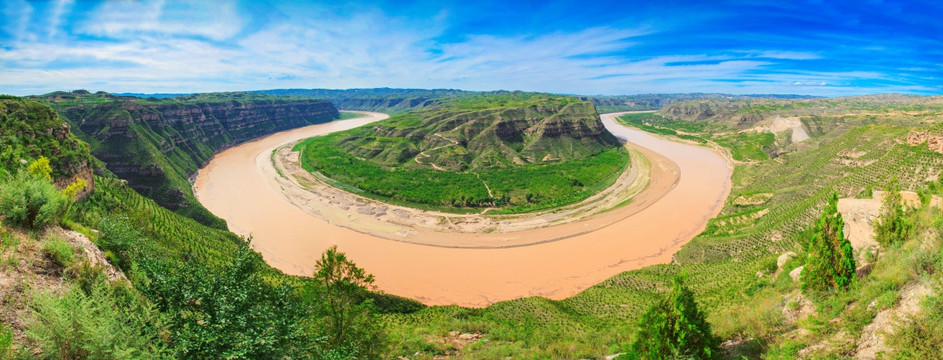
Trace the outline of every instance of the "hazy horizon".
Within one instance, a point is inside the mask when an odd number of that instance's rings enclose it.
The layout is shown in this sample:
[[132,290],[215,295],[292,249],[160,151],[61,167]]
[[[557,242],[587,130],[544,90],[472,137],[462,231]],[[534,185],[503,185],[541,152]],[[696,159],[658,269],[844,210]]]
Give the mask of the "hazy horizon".
[[244,1],[183,2],[77,2],[69,0],[34,2],[18,0],[0,3],[0,94],[27,95],[82,89],[120,93],[192,93],[292,88],[407,88],[485,91],[500,89],[586,95],[617,95],[674,93],[783,94],[837,96],[895,93],[924,95],[943,94],[943,24],[936,21],[943,12],[943,5],[931,1],[831,2],[812,1],[781,4],[735,0],[708,4],[682,0],[665,4],[639,2],[595,2],[557,1],[530,3],[476,2],[341,2],[323,3]]

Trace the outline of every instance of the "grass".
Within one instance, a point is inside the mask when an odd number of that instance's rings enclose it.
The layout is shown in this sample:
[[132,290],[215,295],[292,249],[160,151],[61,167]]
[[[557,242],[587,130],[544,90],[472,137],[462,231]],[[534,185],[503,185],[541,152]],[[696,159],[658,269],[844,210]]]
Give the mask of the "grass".
[[[361,160],[330,145],[334,138],[330,136],[310,138],[296,146],[295,150],[302,150],[302,165],[306,170],[320,173],[336,182],[367,196],[383,200],[394,200],[407,205],[422,205],[441,210],[495,206],[503,207],[499,213],[514,213],[540,210],[578,202],[612,184],[628,164],[628,154],[623,148],[616,148],[582,159],[544,165],[527,165],[519,168],[487,169],[465,172],[453,172],[425,169],[387,168],[368,161]],[[486,183],[493,193],[490,197]]]
[[76,257],[73,248],[68,243],[61,239],[57,238],[51,238],[43,242],[43,253],[48,257],[53,260],[59,265],[63,267],[68,267],[75,262]]

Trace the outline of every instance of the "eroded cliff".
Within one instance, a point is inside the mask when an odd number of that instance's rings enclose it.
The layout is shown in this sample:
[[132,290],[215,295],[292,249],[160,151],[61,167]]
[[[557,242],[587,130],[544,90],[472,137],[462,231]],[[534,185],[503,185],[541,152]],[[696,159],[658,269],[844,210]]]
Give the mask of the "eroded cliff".
[[205,94],[165,99],[121,97],[101,92],[93,94],[82,91],[70,92],[58,92],[45,95],[38,98],[52,106],[75,128],[78,135],[91,144],[93,154],[105,163],[107,169],[128,182],[131,187],[165,207],[209,225],[224,227],[224,223],[207,211],[193,198],[188,179],[220,151],[236,144],[283,130],[330,121],[339,117],[339,113],[329,101],[309,98],[281,98],[256,94],[236,93]]

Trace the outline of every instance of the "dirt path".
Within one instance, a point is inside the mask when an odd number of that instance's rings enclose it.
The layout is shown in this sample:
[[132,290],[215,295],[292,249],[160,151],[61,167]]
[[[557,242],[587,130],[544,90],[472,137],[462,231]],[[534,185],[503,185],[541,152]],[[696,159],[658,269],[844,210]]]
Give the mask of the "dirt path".
[[[359,126],[382,118],[381,114],[372,113],[370,117],[339,121],[287,131],[231,148],[217,155],[200,173],[194,190],[203,205],[227,221],[234,232],[253,236],[253,247],[261,253],[269,264],[290,274],[311,275],[314,263],[324,249],[333,244],[377,278],[376,286],[389,293],[414,298],[428,304],[456,304],[466,306],[483,306],[499,301],[530,296],[542,296],[554,299],[566,298],[615,274],[653,264],[668,263],[679,248],[703,229],[707,221],[720,211],[729,192],[731,172],[725,159],[713,151],[695,146],[672,142],[614,124],[611,113],[603,115],[604,125],[617,136],[675,163],[679,172],[678,181],[663,195],[636,213],[605,225],[589,220],[521,232],[486,234],[438,233],[437,240],[466,243],[462,235],[482,244],[506,243],[510,240],[531,242],[538,241],[536,245],[485,249],[430,246],[388,240],[339,226],[310,215],[286,200],[280,180],[284,180],[271,165],[271,151],[277,147],[300,139]],[[557,228],[583,226],[584,233],[549,243],[538,240],[556,238]],[[330,211],[323,208],[314,211]]]

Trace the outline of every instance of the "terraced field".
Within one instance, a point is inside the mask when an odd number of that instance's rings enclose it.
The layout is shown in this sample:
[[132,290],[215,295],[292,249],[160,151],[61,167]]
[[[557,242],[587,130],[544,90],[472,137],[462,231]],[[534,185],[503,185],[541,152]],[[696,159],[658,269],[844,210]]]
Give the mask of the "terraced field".
[[[464,357],[485,359],[506,356],[526,358],[598,358],[619,352],[619,345],[630,342],[639,316],[668,287],[672,276],[683,273],[718,334],[728,339],[764,336],[788,328],[777,324],[784,300],[769,293],[789,288],[790,278],[784,273],[770,277],[777,269],[777,256],[788,250],[804,255],[805,234],[831,191],[838,190],[842,197],[853,197],[881,187],[892,176],[899,176],[904,188],[914,190],[936,182],[936,176],[943,168],[943,155],[929,150],[926,145],[908,146],[905,141],[909,132],[924,127],[927,122],[941,120],[930,113],[914,121],[889,123],[866,115],[823,117],[815,119],[826,130],[810,132],[813,137],[800,146],[785,146],[789,151],[774,158],[738,165],[733,174],[733,188],[720,215],[709,223],[707,229],[682,248],[674,257],[678,265],[657,265],[618,274],[568,299],[555,301],[534,297],[499,303],[480,310],[434,307],[410,315],[388,315],[398,340],[440,336],[449,331],[478,332],[486,334],[489,341],[463,351]],[[651,123],[661,135],[694,142],[688,135],[704,139],[706,144],[725,129],[708,124],[695,125],[685,122]],[[405,340],[398,345],[399,354],[405,354],[416,346]],[[746,345],[761,353],[765,346],[761,337]],[[796,259],[783,265],[788,269],[801,265]],[[434,348],[426,354],[447,351],[444,347]],[[794,347],[785,358],[796,356]],[[691,131],[693,127],[709,130],[703,132]]]

